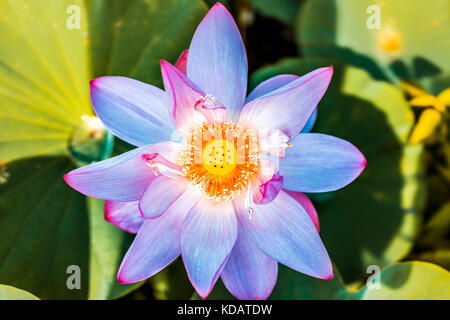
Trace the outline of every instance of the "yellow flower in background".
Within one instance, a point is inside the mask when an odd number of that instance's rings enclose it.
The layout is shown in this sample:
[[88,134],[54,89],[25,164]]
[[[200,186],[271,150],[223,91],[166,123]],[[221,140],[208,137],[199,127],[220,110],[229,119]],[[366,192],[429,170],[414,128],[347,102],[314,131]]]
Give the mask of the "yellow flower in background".
[[450,106],[450,88],[446,89],[436,96],[430,94],[421,88],[409,83],[402,81],[399,86],[412,97],[409,103],[414,107],[425,108],[420,114],[416,124],[412,131],[409,139],[412,144],[419,143],[431,136],[442,121],[443,117],[447,110],[447,106]]

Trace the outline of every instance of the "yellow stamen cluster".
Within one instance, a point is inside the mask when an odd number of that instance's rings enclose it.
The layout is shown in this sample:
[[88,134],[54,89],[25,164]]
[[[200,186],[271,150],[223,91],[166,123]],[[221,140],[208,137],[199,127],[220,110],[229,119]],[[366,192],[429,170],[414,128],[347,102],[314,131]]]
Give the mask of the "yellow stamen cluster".
[[206,198],[217,200],[228,200],[233,198],[248,188],[249,183],[251,176],[257,172],[259,167],[258,154],[258,143],[256,134],[234,123],[228,122],[223,123],[205,123],[195,128],[187,139],[187,147],[182,151],[178,163],[186,179],[199,188],[199,189]]

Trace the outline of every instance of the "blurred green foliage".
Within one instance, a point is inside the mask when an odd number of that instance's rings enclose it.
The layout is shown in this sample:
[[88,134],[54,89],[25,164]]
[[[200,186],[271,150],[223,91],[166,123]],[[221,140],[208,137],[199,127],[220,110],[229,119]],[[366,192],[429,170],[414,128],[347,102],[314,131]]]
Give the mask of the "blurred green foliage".
[[[446,0],[414,0],[358,0],[221,0],[234,14],[245,40],[255,19],[275,26],[295,35],[291,41],[298,47],[298,57],[287,58],[275,47],[272,51],[277,62],[268,66],[252,63],[262,68],[251,75],[250,88],[270,77],[282,73],[304,74],[318,67],[333,65],[335,72],[329,89],[319,105],[319,116],[314,130],[349,140],[361,149],[369,162],[360,179],[343,189],[332,193],[311,195],[319,215],[321,235],[335,266],[335,278],[331,280],[314,279],[280,265],[278,282],[270,298],[277,299],[449,299],[450,237],[450,152],[448,132],[448,114],[433,139],[419,145],[408,144],[408,137],[417,120],[417,111],[411,109],[406,95],[399,85],[399,80],[415,81],[434,96],[449,87],[450,3]],[[161,87],[159,59],[175,62],[180,53],[188,47],[194,30],[214,1],[190,0],[13,0],[0,0],[0,299],[113,299],[127,295],[131,299],[186,299],[192,296],[193,290],[180,259],[144,283],[121,285],[116,280],[118,267],[133,237],[103,220],[103,201],[85,197],[64,184],[62,175],[75,167],[77,162],[69,153],[73,132],[83,125],[82,115],[93,115],[89,97],[89,81],[97,76],[112,75],[129,76]],[[81,290],[68,290],[66,285],[68,265],[79,265],[82,271]],[[365,286],[370,264],[381,267],[381,290],[371,290]],[[66,11],[71,4],[80,9],[80,29],[70,29],[65,25],[74,12]],[[366,9],[373,4],[380,7],[380,29],[367,28],[367,21],[376,11]],[[232,298],[219,280],[209,298]],[[113,155],[123,153],[133,147],[116,138]],[[271,39],[264,39],[269,47]]]

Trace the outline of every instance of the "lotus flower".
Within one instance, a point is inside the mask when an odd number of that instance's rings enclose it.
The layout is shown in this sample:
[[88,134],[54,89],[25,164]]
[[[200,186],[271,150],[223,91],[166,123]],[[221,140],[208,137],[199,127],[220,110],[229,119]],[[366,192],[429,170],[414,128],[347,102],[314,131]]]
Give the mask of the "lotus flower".
[[149,278],[167,266],[181,254],[189,279],[199,295],[204,298],[208,296],[219,277],[234,296],[240,299],[266,299],[276,283],[278,262],[298,271],[317,278],[328,279],[333,277],[332,264],[318,233],[318,220],[313,205],[302,192],[325,192],[339,189],[351,182],[362,172],[366,163],[364,156],[349,142],[324,134],[301,132],[312,124],[317,105],[327,89],[333,73],[332,67],[321,68],[300,77],[293,75],[280,75],[263,82],[247,96],[247,58],[241,36],[231,15],[221,4],[216,4],[205,17],[195,32],[188,51],[184,52],[175,67],[166,61],[160,61],[165,90],[126,77],[102,77],[91,81],[91,98],[96,114],[114,135],[138,147],[121,155],[73,170],[64,177],[69,185],[85,195],[106,200],[105,218],[120,228],[137,234],[118,271],[118,282],[131,283]]

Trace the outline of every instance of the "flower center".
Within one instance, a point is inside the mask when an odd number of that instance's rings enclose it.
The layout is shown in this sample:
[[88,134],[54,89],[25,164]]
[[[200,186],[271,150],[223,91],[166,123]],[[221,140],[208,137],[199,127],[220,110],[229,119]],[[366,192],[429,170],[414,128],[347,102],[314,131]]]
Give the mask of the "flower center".
[[182,152],[178,163],[186,179],[199,188],[203,195],[208,198],[218,200],[228,200],[233,198],[248,188],[250,177],[257,172],[259,167],[258,154],[259,154],[257,136],[249,130],[245,130],[243,127],[231,122],[223,123],[205,123],[193,129],[187,140],[187,146]]

